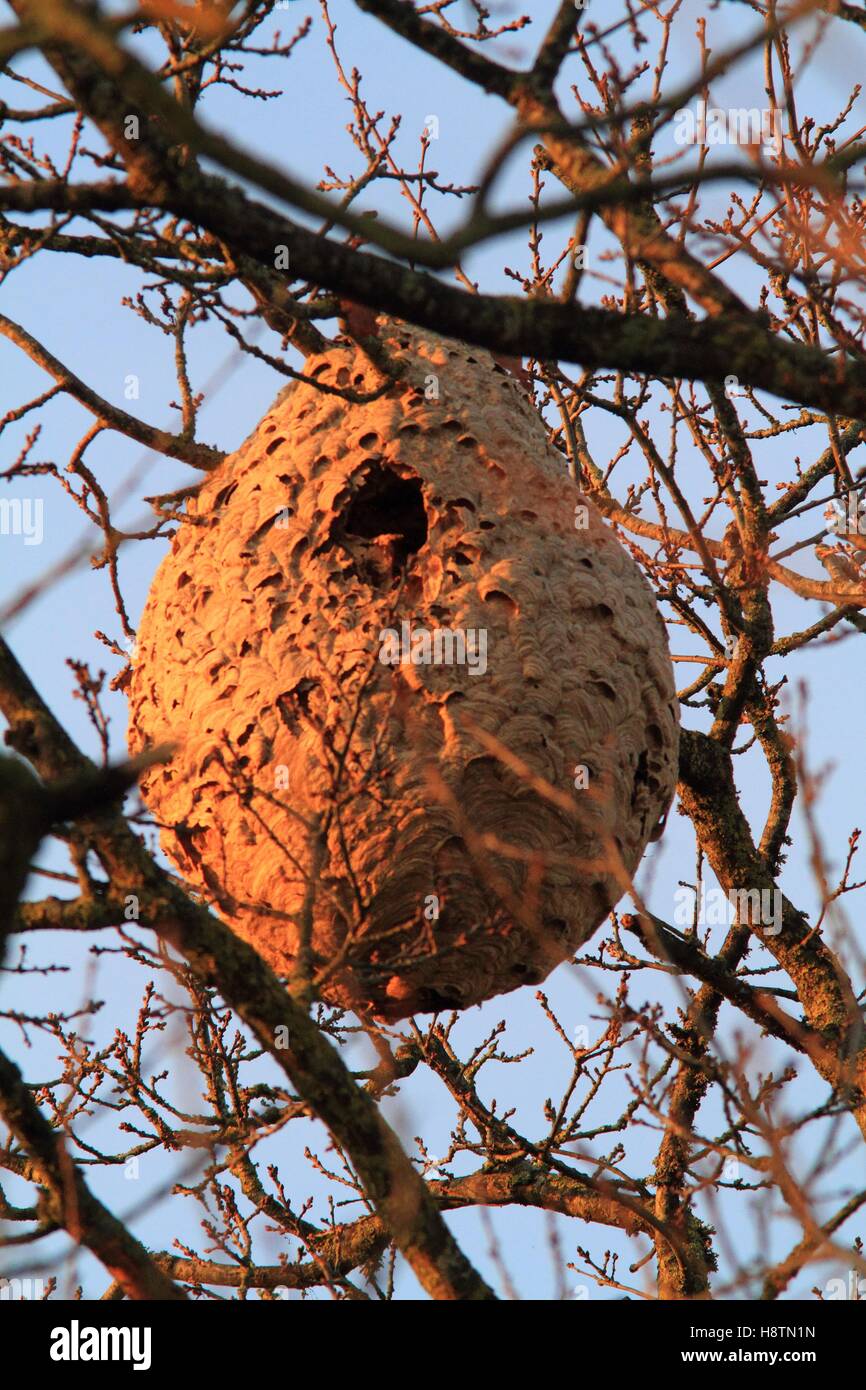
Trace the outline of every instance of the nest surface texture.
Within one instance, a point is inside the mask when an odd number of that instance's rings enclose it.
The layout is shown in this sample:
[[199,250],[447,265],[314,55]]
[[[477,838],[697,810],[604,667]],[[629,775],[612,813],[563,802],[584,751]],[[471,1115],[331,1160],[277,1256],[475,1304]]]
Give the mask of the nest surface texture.
[[[129,686],[131,750],[166,741],[179,745],[171,761],[147,771],[142,792],[162,826],[162,847],[187,881],[280,972],[292,972],[302,943],[319,998],[392,1021],[416,1012],[463,1007],[544,977],[591,936],[620,896],[674,795],[679,726],[671,661],[655,598],[635,562],[566,472],[523,386],[483,351],[381,319],[379,343],[399,366],[399,379],[377,399],[359,405],[301,382],[288,386],[247,441],[205,480],[156,575],[143,614]],[[373,393],[383,379],[355,345],[337,344],[305,367],[322,385]]]

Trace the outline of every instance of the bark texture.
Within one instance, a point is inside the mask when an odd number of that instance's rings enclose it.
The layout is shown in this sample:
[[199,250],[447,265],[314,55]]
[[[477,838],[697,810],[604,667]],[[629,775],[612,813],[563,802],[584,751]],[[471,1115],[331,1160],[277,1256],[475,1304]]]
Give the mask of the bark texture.
[[[130,685],[131,749],[175,741],[174,760],[147,773],[142,787],[163,829],[163,848],[189,882],[282,973],[308,966],[321,998],[392,1020],[443,1007],[463,1007],[544,977],[593,933],[623,890],[609,853],[612,842],[632,873],[674,793],[678,750],[677,704],[663,623],[640,569],[565,472],[524,389],[484,351],[383,319],[374,356],[390,358],[396,379],[378,398],[357,404],[304,383],[287,387],[247,442],[205,480],[154,581],[142,620]],[[365,394],[382,387],[381,371],[353,344],[338,344],[306,362],[319,384]],[[430,661],[383,661],[405,635],[412,651]],[[576,768],[588,769],[588,789],[573,791]]]

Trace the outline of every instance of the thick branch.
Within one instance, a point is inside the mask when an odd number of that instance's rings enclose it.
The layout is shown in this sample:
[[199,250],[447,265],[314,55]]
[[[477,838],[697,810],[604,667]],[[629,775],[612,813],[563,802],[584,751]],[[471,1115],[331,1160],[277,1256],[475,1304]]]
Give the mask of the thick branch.
[[91,1250],[122,1287],[129,1298],[140,1300],[183,1300],[186,1296],[159,1267],[144,1247],[91,1193],[58,1134],[42,1114],[24,1083],[16,1066],[0,1051],[0,1113],[11,1132],[33,1158],[45,1195],[45,1216],[57,1225],[65,1228],[76,1242]]
[[[797,909],[782,895],[782,922],[779,934],[761,933],[761,940],[793,981],[810,1029],[822,1039],[819,1047],[805,1044],[816,1069],[836,1090],[851,1095],[855,1119],[866,1134],[866,1048],[862,1016],[849,981],[837,958]],[[730,753],[717,742],[693,731],[682,731],[679,794],[685,812],[691,818],[700,843],[723,890],[777,891],[771,870],[757,850],[737,797]]]
[[[156,864],[120,816],[106,816],[83,825],[97,849],[116,891],[159,898],[158,933],[185,956],[199,978],[216,986],[313,1109],[348,1152],[370,1198],[424,1288],[437,1300],[491,1299],[494,1295],[459,1249],[424,1182],[406,1156],[397,1137],[368,1095],[354,1083],[336,1050],[253,949],[231,933],[225,925],[187,897]],[[33,762],[44,777],[93,768],[50,712],[4,642],[0,638],[0,707],[10,724],[9,742]],[[285,1047],[275,1041],[287,1035],[290,1041]]]

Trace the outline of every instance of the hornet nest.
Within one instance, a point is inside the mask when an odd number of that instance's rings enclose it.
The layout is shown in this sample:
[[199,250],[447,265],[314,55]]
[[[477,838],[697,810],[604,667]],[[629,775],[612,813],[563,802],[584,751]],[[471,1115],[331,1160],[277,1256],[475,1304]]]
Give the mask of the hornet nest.
[[[290,383],[246,442],[202,483],[154,580],[143,615],[129,685],[132,752],[166,741],[179,745],[171,763],[151,768],[143,779],[144,798],[162,826],[162,848],[190,884],[281,973],[308,969],[318,998],[387,1020],[443,1008],[463,1008],[526,983],[538,983],[592,935],[620,896],[673,798],[679,733],[672,668],[656,600],[637,565],[568,474],[524,388],[486,352],[381,318],[378,343],[398,373],[383,394],[381,373],[355,344],[341,339],[307,361],[306,372],[338,395],[303,382]],[[344,393],[375,394],[376,399],[350,404]]]

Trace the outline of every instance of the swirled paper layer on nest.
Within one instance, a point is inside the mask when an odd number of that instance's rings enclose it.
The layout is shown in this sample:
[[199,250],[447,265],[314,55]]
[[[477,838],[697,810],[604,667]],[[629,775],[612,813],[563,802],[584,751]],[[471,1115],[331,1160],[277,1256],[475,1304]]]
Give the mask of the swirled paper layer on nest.
[[[172,762],[147,773],[144,796],[164,828],[162,846],[189,882],[281,972],[293,970],[300,940],[309,940],[317,991],[324,999],[389,1019],[436,1008],[463,1007],[544,976],[592,935],[618,897],[673,796],[679,737],[671,663],[654,597],[634,561],[568,476],[523,388],[483,351],[385,321],[380,342],[401,367],[398,383],[373,402],[355,405],[304,383],[288,387],[246,442],[203,485],[154,580],[142,621],[130,684],[131,748],[168,740],[180,744]],[[358,348],[337,345],[305,368],[322,383],[367,393],[382,381]]]

